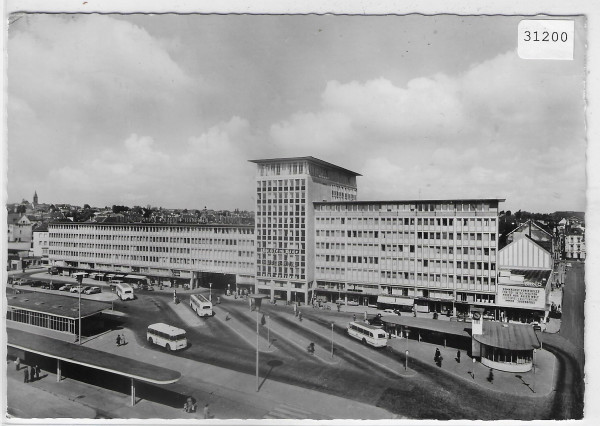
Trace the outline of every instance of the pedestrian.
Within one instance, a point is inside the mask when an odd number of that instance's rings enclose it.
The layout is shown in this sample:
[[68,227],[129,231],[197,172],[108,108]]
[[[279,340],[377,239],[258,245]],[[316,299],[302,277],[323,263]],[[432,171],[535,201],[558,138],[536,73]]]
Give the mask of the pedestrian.
[[33,382],[35,379],[35,370],[34,366],[30,366],[29,379],[30,382]]
[[124,333],[120,336],[121,340],[121,345],[125,345],[126,343],[125,337]]
[[460,363],[461,355],[461,353],[459,349],[457,352],[457,363]]
[[19,372],[20,368],[21,361],[19,357],[18,356],[15,360],[15,366],[17,372],[18,370]]
[[220,296],[217,296],[217,304],[220,304],[221,303],[220,298]]
[[203,411],[204,415],[204,419],[208,419],[209,417],[209,404],[207,404],[209,403],[205,404]]
[[230,318],[228,313],[226,311],[225,315],[225,319],[227,322]]
[[24,383],[29,383],[29,371],[27,367],[25,367],[24,372]]
[[116,345],[119,347],[121,344],[121,336],[118,334],[116,338]]
[[40,367],[36,364],[34,368],[35,374],[35,379],[38,380],[39,380],[40,376]]
[[434,359],[437,362],[439,359],[441,355],[439,348],[436,348]]
[[298,315],[299,321],[302,321],[302,314],[300,311]]
[[353,314],[353,320],[355,323],[356,319],[356,314]]

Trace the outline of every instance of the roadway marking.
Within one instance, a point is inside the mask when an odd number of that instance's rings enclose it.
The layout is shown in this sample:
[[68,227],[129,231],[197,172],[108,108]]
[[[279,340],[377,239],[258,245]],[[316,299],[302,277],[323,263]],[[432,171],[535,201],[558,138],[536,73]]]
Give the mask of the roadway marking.
[[[232,316],[228,321],[224,320],[223,312],[220,312],[219,315],[216,315],[217,311],[222,311],[222,307],[217,310],[213,304],[213,309],[215,312],[215,316],[212,318],[215,318],[233,331],[237,334],[252,347],[256,348],[255,336],[256,336],[255,332],[251,335],[255,337],[252,340],[250,337],[236,329],[233,325],[236,321]],[[270,353],[276,351],[277,349],[272,343],[268,349],[261,348],[260,346],[264,346],[268,343],[263,342],[263,345],[259,345],[259,352]],[[260,339],[262,342],[264,339],[261,335]]]
[[311,418],[328,419],[320,415],[318,416],[312,416],[302,408],[298,407],[291,406],[287,404],[281,404],[274,409],[267,413],[263,418],[266,419],[311,419]]
[[[205,321],[198,317],[196,313],[191,309],[187,303],[180,299],[180,303],[176,305],[171,301],[165,303],[183,322],[192,327],[205,327],[206,325]],[[157,300],[152,297],[151,299],[153,303]]]
[[[396,375],[402,377],[413,376],[415,375],[414,371],[412,374],[406,373],[403,374],[381,363],[379,363],[372,358],[370,358],[356,351],[356,347],[352,354],[364,360],[388,371]],[[319,335],[323,336],[324,334],[314,330],[304,325],[300,322],[299,324],[308,330]],[[328,328],[324,327],[317,323],[311,320],[305,319],[305,321],[310,321],[314,326],[329,330]],[[340,342],[334,338],[334,343],[346,349],[348,349],[346,344]],[[380,354],[375,354],[382,356],[387,360],[388,358]],[[353,341],[352,341],[347,343],[357,344]],[[400,366],[403,365],[399,362]]]

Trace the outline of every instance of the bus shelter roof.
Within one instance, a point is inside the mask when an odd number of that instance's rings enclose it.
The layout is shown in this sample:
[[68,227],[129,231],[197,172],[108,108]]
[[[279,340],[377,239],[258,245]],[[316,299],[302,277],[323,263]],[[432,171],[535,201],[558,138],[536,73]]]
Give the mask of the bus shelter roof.
[[528,324],[518,324],[483,321],[483,334],[479,335],[472,335],[475,340],[485,345],[497,348],[512,350],[528,350],[540,348],[540,343],[532,326]]
[[174,383],[182,377],[180,372],[117,355],[113,353],[105,352],[51,338],[14,329],[7,328],[7,344],[12,347],[87,367],[104,371],[155,384],[165,384]]

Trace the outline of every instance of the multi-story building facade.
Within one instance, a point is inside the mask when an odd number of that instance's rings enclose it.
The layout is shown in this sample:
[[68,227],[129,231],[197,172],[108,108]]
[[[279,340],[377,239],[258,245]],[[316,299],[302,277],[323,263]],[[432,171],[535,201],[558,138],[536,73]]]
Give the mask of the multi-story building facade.
[[252,287],[254,283],[255,266],[254,227],[241,225],[209,225],[85,223],[58,222],[49,224],[49,258],[52,263],[63,262],[70,266],[79,270],[136,273],[160,279],[189,280],[189,284],[194,288],[202,282],[206,273],[233,275],[238,285]]
[[445,312],[468,311],[469,305],[480,304],[488,306],[495,303],[497,285],[496,266],[498,231],[498,205],[501,199],[472,199],[468,200],[430,200],[351,202],[315,202],[315,243],[317,294],[328,300],[343,299],[345,303],[368,305],[401,306],[414,306],[416,310]]
[[44,265],[48,265],[49,261],[49,235],[48,228],[47,224],[43,224],[33,230],[32,250],[31,250],[30,254],[33,258],[38,259],[40,264]]
[[577,228],[572,228],[565,236],[564,251],[565,249],[565,258],[569,260],[585,260],[586,256],[585,235],[583,231]]
[[316,298],[333,302],[340,300],[345,303],[441,312],[455,315],[469,312],[473,306],[483,307],[490,317],[500,318],[498,221],[500,199],[403,200],[399,201],[357,201],[357,173],[312,157],[251,160],[257,165],[256,184],[256,212],[254,225],[231,225],[57,222],[49,224],[49,256],[51,263],[62,262],[71,267],[89,271],[133,273],[161,279],[187,280],[192,287],[207,284],[206,274],[227,274],[240,287],[278,299],[308,303]]
[[356,178],[359,174],[313,157],[296,157],[294,158],[252,160],[257,166],[256,215],[255,219],[256,235],[256,279],[257,291],[268,293],[272,296],[305,303],[312,299],[315,269],[314,264],[315,234],[314,201],[343,201],[356,200],[357,193]]

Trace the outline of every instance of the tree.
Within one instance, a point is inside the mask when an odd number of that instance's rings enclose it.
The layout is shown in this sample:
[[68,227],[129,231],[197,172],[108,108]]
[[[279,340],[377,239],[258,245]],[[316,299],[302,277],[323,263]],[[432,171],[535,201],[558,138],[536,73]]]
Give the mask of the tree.
[[83,208],[86,210],[89,210],[91,208],[89,204],[85,203],[87,204],[84,204]]

